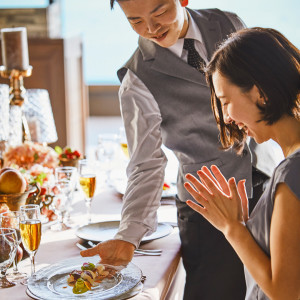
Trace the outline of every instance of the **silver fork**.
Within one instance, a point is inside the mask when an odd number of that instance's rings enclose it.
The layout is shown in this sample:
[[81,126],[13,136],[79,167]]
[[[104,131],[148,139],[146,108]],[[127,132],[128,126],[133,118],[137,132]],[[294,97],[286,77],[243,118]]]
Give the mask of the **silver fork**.
[[[157,256],[161,255],[162,251],[161,249],[137,249],[134,251],[136,254],[140,254],[149,255]],[[92,242],[93,241],[88,241],[89,246],[93,247],[97,245]]]

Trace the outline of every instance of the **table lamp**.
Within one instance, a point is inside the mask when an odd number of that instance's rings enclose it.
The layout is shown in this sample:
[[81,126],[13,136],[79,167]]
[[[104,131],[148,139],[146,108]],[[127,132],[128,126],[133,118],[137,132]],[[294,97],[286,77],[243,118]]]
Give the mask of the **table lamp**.
[[6,143],[8,139],[9,125],[9,86],[5,84],[0,84],[0,168],[1,168],[3,164],[2,153],[5,152],[6,147]]
[[26,91],[28,101],[24,105],[24,112],[29,128],[32,141],[40,143],[45,143],[47,144],[57,142],[58,138],[51,105],[48,91],[44,89],[27,89],[27,93]]
[[[27,122],[22,110],[22,106],[26,99],[26,91],[23,84],[23,78],[31,76],[32,68],[29,64],[27,36],[27,32],[25,27],[18,27],[16,28],[5,28],[1,29],[1,36],[2,54],[3,66],[0,66],[0,72],[1,76],[10,80],[10,89],[9,93],[10,97],[10,114],[8,143],[12,145],[20,143],[25,140],[30,140],[30,134]],[[20,137],[19,130],[20,125],[21,127],[21,135]]]

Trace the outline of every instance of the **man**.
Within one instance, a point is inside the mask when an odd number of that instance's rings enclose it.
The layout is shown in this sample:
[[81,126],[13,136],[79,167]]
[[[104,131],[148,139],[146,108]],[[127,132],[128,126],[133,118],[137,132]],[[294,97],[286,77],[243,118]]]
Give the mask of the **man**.
[[173,150],[179,161],[177,209],[182,249],[183,261],[187,274],[184,299],[190,300],[207,299],[225,299],[232,300],[245,299],[245,284],[242,264],[224,237],[205,220],[188,207],[185,202],[190,197],[183,186],[185,173],[195,174],[203,166],[217,165],[227,178],[233,176],[238,180],[246,178],[248,195],[252,196],[252,169],[251,161],[256,162],[256,168],[263,162],[261,169],[266,175],[256,170],[256,182],[261,183],[271,174],[274,164],[269,158],[261,160],[246,147],[240,157],[232,151],[221,152],[219,146],[218,131],[211,108],[209,91],[201,68],[211,57],[218,43],[233,31],[243,28],[243,24],[235,14],[214,10],[195,11],[185,8],[189,0],[111,0],[111,7],[117,1],[134,30],[140,35],[139,47],[123,68],[119,70],[118,75],[122,83],[119,94],[122,114],[127,137],[130,156],[130,162],[127,169],[128,183],[125,195],[120,226],[115,239],[101,243],[94,248],[81,252],[85,256],[99,254],[104,263],[128,263],[132,258],[134,249],[138,246],[143,236],[154,231],[156,227],[156,211],[159,206],[164,178],[164,171],[167,160],[161,149],[162,143]]

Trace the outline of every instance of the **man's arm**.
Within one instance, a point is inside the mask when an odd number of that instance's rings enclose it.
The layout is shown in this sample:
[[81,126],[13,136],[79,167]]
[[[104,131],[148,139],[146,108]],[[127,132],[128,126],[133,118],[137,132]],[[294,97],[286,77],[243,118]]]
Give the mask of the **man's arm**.
[[122,83],[119,94],[122,116],[126,132],[130,157],[130,161],[127,168],[128,184],[123,200],[122,217],[118,233],[115,238],[129,241],[137,247],[145,234],[149,234],[156,230],[157,221],[156,212],[160,204],[165,169],[167,160],[161,148],[162,141],[160,127],[162,121],[159,109],[157,103],[149,91],[141,81],[130,71],[128,71]]
[[149,91],[141,81],[129,70],[124,78],[119,93],[121,105],[121,110],[126,132],[130,157],[130,162],[127,168],[128,184],[123,200],[122,218],[120,224],[119,230],[114,239],[99,243],[96,247],[82,251],[81,256],[93,256],[98,254],[101,258],[101,262],[114,265],[125,265],[132,260],[134,250],[139,244],[144,235],[149,234],[156,230],[157,220],[157,210],[160,204],[163,183],[164,181],[164,172],[167,162],[166,157],[161,149],[162,140],[160,131],[161,117],[157,103]]

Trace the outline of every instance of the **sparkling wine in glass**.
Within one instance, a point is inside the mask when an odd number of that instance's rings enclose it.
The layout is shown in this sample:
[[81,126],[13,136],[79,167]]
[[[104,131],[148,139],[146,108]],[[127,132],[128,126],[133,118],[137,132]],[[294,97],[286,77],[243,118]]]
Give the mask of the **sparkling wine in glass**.
[[91,161],[84,159],[86,160],[80,160],[79,163],[79,182],[85,196],[85,201],[87,209],[87,214],[88,224],[92,223],[91,222],[91,203],[95,192],[96,186],[96,172],[95,167],[96,169],[95,163]]
[[127,141],[125,129],[124,127],[120,127],[119,129],[120,143],[121,148],[124,155],[125,155],[126,159],[130,159],[129,158],[128,146]]
[[86,198],[92,198],[94,195],[95,190],[96,186],[96,176],[93,174],[86,174],[80,177],[80,184],[84,193]]
[[[22,242],[25,249],[29,255],[31,263],[31,277],[34,278],[35,268],[35,255],[37,251],[40,244],[41,238],[41,232],[40,207],[37,205],[30,204],[26,205],[20,207],[20,230]],[[24,284],[28,284],[28,279],[22,282]]]
[[28,278],[28,274],[20,272],[18,269],[18,259],[22,257],[23,251],[20,245],[22,241],[21,239],[20,228],[20,212],[18,211],[7,211],[9,212],[5,212],[0,215],[0,227],[6,228],[10,228],[15,229],[17,237],[17,241],[18,245],[17,252],[14,259],[13,264],[13,268],[12,272],[8,273],[7,274],[6,276],[9,281],[19,281]]
[[16,254],[17,246],[18,248],[17,235],[15,229],[9,228],[4,228],[0,227],[0,288],[6,288],[11,287],[15,285],[15,283],[9,281],[6,277],[6,272],[12,263]]

